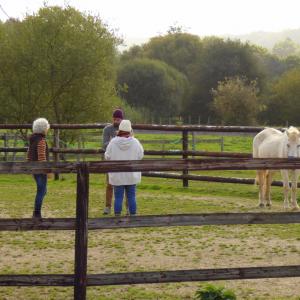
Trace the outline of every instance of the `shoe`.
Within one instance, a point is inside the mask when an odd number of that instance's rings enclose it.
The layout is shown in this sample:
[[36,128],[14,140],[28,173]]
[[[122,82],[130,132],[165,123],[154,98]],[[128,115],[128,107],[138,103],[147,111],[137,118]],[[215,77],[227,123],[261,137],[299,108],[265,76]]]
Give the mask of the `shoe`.
[[104,216],[105,215],[111,214],[111,208],[109,207],[105,207],[104,211],[103,212]]
[[42,218],[41,213],[41,211],[33,211],[33,215],[32,218],[41,219]]

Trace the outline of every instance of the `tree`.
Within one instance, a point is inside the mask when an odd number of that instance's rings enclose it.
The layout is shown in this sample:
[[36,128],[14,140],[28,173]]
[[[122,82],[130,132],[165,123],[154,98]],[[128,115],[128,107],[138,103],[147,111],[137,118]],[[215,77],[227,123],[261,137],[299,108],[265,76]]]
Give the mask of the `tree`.
[[237,78],[227,78],[223,81],[218,83],[217,89],[213,89],[213,103],[216,114],[223,125],[252,125],[256,123],[256,118],[258,111],[259,107],[257,97],[257,92],[256,81],[252,81],[248,84],[246,78],[235,77]]
[[28,122],[39,116],[45,116],[52,122],[60,123],[97,121],[109,115],[116,98],[115,87],[115,57],[118,40],[114,35],[101,21],[98,17],[84,14],[69,6],[65,8],[55,7],[42,7],[36,15],[28,15],[23,21],[15,20],[9,20],[5,23],[0,24],[0,41],[1,45],[0,62],[0,97],[2,105],[0,116],[4,121],[21,123]]
[[197,60],[201,53],[202,46],[200,37],[192,34],[182,32],[180,28],[175,27],[171,27],[167,35],[155,37],[151,39],[148,43],[144,45],[144,56],[149,58],[163,61],[168,64],[175,68],[179,71],[183,73],[189,78],[189,74],[192,72],[193,66]]
[[243,44],[239,41],[225,40],[215,37],[210,37],[202,40],[203,47],[201,56],[195,63],[193,74],[189,78],[192,87],[191,96],[186,103],[185,111],[186,115],[199,116],[203,119],[209,118],[214,120],[216,118],[212,103],[213,100],[211,90],[217,88],[218,82],[223,81],[227,78],[239,76],[240,77],[247,77],[250,81],[257,80],[258,87],[261,88],[262,80],[264,76],[264,69],[259,64],[259,62],[255,54],[256,52],[255,48],[247,44]]
[[300,45],[296,43],[291,39],[290,38],[286,38],[285,40],[279,42],[274,45],[272,50],[273,54],[274,54],[281,58],[285,58],[292,55],[299,55],[300,47]]
[[119,90],[120,95],[131,105],[136,108],[140,109],[144,108],[158,116],[163,116],[167,117],[177,115],[180,111],[186,91],[187,84],[187,80],[185,76],[173,68],[162,62],[156,60],[144,59],[137,59],[129,62],[121,67],[118,73],[118,83],[121,88]]
[[295,126],[299,124],[300,106],[300,68],[296,68],[286,72],[272,85],[271,90],[271,95],[269,101],[265,104],[267,104],[267,108],[265,114],[265,118],[267,118],[269,124],[276,125],[285,125],[287,121],[290,124],[294,124]]

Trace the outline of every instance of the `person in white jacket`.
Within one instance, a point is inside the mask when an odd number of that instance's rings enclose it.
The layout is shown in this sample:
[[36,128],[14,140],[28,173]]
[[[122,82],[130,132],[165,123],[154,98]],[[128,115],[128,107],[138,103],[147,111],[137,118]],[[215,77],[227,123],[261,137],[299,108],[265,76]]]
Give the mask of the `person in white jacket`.
[[[132,136],[132,128],[130,120],[122,120],[119,126],[119,130],[116,137],[111,140],[106,149],[105,156],[105,160],[140,160],[143,158],[144,152],[143,148],[139,141]],[[113,173],[109,173],[109,183],[113,186],[115,199],[114,206],[114,212],[116,216],[121,215],[122,209],[122,205],[125,191],[128,201],[129,211],[130,215],[135,215],[137,210],[136,199],[136,186],[141,180],[141,172],[115,172]]]

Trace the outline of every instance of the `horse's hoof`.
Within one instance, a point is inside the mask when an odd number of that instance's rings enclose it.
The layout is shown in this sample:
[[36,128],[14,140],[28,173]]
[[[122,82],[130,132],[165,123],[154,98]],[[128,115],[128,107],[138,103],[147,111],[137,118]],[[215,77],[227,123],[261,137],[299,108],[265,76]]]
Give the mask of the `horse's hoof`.
[[267,203],[266,206],[267,208],[271,208],[272,204],[271,206],[271,203]]
[[262,203],[261,202],[258,206],[258,207],[263,208],[266,206]]

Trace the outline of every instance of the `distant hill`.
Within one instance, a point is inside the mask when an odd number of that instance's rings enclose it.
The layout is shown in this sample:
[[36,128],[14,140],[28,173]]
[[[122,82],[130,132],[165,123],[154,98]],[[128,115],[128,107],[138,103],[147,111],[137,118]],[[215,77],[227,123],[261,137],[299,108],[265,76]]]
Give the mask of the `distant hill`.
[[300,44],[300,28],[298,29],[290,29],[279,32],[268,32],[260,31],[242,35],[230,35],[226,36],[226,37],[234,39],[239,39],[244,42],[249,41],[250,43],[265,47],[271,50],[275,44],[286,39],[286,38],[290,38],[292,40],[296,43]]
[[[233,35],[219,36],[224,38],[239,39],[243,42],[249,41],[251,44],[255,44],[266,48],[271,50],[275,44],[288,38],[294,41],[295,43],[300,44],[300,28],[298,29],[290,29],[279,32],[268,32],[260,31],[242,35]],[[134,45],[140,45],[148,42],[150,38],[144,38],[130,38],[124,39],[124,44],[118,48],[122,51],[127,49]]]

